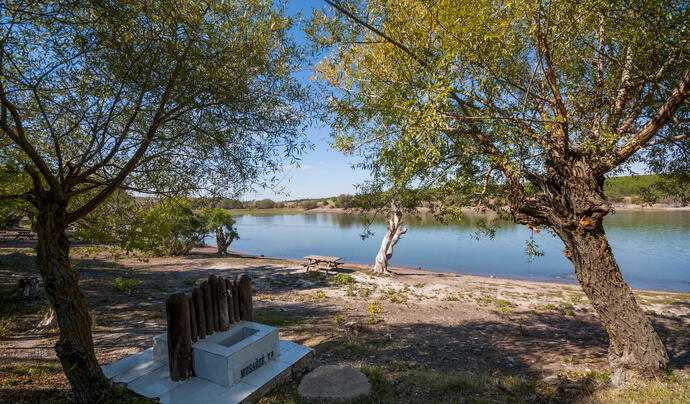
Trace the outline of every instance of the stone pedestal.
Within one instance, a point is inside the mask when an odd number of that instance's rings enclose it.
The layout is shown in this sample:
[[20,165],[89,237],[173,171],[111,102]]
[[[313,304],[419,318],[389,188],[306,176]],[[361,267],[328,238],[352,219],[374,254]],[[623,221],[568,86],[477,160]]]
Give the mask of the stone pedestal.
[[[232,325],[228,331],[218,332],[192,345],[195,376],[206,379],[218,384],[230,387],[240,382],[242,379],[273,360],[280,355],[278,332],[276,328],[256,323],[244,321]],[[167,334],[162,334],[154,337],[153,360],[163,363],[167,363]]]
[[192,402],[207,404],[249,403],[264,395],[279,383],[299,378],[312,367],[313,349],[287,341],[278,339],[278,330],[272,327],[247,321],[242,321],[231,326],[228,331],[217,333],[193,344],[194,366],[195,375],[188,380],[177,382],[171,380],[168,369],[167,334],[162,334],[154,337],[154,347],[103,367],[104,374],[112,381],[126,383],[129,389],[143,396],[151,398],[158,397],[163,404],[186,404]]

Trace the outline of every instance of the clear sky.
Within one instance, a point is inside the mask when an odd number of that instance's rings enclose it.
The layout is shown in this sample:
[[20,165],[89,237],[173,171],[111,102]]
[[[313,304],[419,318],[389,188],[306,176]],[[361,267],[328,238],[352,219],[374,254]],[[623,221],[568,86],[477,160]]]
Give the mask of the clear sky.
[[[329,197],[345,193],[355,194],[355,184],[359,184],[369,177],[368,172],[358,169],[353,171],[352,164],[360,160],[355,156],[347,156],[331,147],[330,129],[327,125],[317,123],[306,131],[307,138],[314,144],[314,150],[307,151],[302,157],[299,167],[286,167],[277,188],[283,188],[286,193],[280,194],[270,189],[262,190],[242,196],[244,200],[269,198],[277,201],[282,200]],[[309,18],[313,7],[323,7],[327,4],[320,0],[291,0],[288,4],[287,15],[295,15],[301,12],[305,18]],[[301,25],[298,25],[294,31],[294,36],[298,42],[304,42],[304,37]],[[312,72],[310,68],[299,75],[307,82]]]

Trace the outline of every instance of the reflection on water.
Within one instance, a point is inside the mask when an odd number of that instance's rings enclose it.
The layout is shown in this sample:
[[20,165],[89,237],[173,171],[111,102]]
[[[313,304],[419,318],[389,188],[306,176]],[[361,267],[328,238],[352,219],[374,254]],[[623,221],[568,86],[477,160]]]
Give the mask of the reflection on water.
[[[442,224],[435,221],[432,215],[427,214],[405,219],[409,230],[397,245],[391,265],[453,272],[536,280],[574,281],[572,264],[563,255],[563,243],[545,231],[534,235],[528,228],[507,222],[496,223],[497,229],[494,240],[484,239],[477,240],[474,236],[483,217],[468,214],[461,222]],[[285,215],[245,215],[236,217],[241,239],[232,244],[231,249],[252,254],[289,258],[300,258],[310,254],[338,256],[349,262],[372,264],[387,225],[382,217],[374,221],[370,228],[375,235],[364,240],[360,236],[364,231],[364,223],[358,215],[338,213],[314,213]],[[667,290],[690,291],[690,211],[627,211],[613,214],[606,218],[605,227],[614,253],[626,279],[633,287]],[[525,241],[532,236],[546,255],[529,264],[525,252]]]

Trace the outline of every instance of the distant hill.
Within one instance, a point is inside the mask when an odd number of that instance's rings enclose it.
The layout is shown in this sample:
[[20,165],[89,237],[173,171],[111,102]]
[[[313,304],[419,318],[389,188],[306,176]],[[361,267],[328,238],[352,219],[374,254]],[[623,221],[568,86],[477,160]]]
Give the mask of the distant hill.
[[685,175],[669,176],[651,175],[629,176],[607,178],[605,184],[605,194],[608,200],[614,203],[621,203],[642,205],[645,204],[652,204],[687,205],[690,201],[690,174]]

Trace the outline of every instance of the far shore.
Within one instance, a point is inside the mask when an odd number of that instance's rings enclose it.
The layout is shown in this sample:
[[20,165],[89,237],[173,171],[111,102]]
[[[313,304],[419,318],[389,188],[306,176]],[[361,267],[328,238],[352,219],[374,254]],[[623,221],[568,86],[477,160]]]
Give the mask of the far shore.
[[[320,207],[312,209],[307,209],[295,207],[287,207],[283,208],[276,208],[260,209],[256,208],[238,209],[231,209],[227,210],[233,215],[290,214],[334,213],[361,213],[358,211],[344,208],[328,207]],[[690,205],[686,206],[680,206],[664,204],[643,205],[625,204],[611,204],[612,212],[621,211],[690,211]],[[478,212],[477,208],[469,207],[461,208],[462,214],[473,215],[481,214],[484,215],[490,215],[494,212]],[[417,209],[417,213],[428,213],[431,209],[424,207]]]

